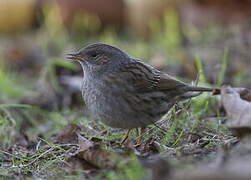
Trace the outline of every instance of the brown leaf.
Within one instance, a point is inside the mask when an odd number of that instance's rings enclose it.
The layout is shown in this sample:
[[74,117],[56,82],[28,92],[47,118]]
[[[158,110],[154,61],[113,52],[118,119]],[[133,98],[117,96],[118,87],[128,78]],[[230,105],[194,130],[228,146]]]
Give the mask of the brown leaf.
[[59,134],[56,138],[56,142],[64,144],[62,143],[77,143],[78,141],[78,133],[80,132],[81,128],[78,126],[74,124],[70,124],[66,126],[65,127],[61,134]]
[[248,101],[241,99],[241,95],[242,93],[242,97],[249,99],[250,97],[250,91],[243,89],[245,88],[240,88],[234,89],[228,86],[224,86],[221,90],[222,95],[221,96],[223,105],[227,113],[228,119],[227,126],[231,129],[237,133],[237,135],[242,136],[246,134],[247,132],[251,133],[251,103]]
[[[244,100],[249,101],[251,102],[251,90],[244,88],[232,88],[233,90],[239,93],[241,98]],[[213,95],[217,95],[221,94],[221,89],[217,88],[215,88],[213,92]]]
[[94,143],[91,141],[85,138],[79,134],[78,133],[78,138],[79,150],[77,151],[81,152],[86,150],[94,146]]
[[251,102],[251,90],[244,88],[240,88],[240,91],[237,91],[240,93],[240,97],[244,100]]
[[140,152],[142,154],[146,155],[155,154],[159,152],[160,150],[159,144],[157,142],[154,138],[150,138],[145,141],[141,143],[140,143],[137,145],[136,146],[134,145],[138,152]]
[[77,145],[78,149],[73,152],[68,159],[70,163],[73,160],[70,160],[76,158],[84,165],[88,164],[99,168],[114,168],[116,164],[118,158],[116,157],[120,157],[121,154],[113,152],[110,152],[103,149],[92,141],[87,139],[84,137],[80,135],[80,130],[81,130],[79,126],[72,124],[68,124],[64,129],[60,135],[56,138],[56,142],[64,144],[65,143],[73,143]]
[[80,135],[78,135],[78,139],[79,149],[76,155],[79,159],[82,159],[95,166],[99,168],[114,168],[116,164],[116,156],[117,154],[103,150],[99,145],[96,145],[92,142],[85,138]]

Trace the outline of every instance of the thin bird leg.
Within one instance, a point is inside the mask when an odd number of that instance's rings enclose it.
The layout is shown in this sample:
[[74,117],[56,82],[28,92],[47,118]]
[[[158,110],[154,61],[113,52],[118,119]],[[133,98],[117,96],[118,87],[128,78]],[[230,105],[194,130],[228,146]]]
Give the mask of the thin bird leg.
[[120,143],[120,144],[124,144],[125,142],[128,138],[131,131],[131,129],[130,129],[126,131],[126,133],[123,138],[121,142]]
[[139,136],[137,138],[136,142],[136,146],[142,144],[142,142],[143,136],[146,130],[146,128],[138,128],[137,131],[138,129]]

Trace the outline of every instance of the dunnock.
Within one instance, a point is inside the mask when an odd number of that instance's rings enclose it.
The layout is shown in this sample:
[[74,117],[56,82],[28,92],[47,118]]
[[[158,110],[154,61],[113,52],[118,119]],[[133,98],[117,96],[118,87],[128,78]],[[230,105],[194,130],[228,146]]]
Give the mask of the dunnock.
[[100,43],[96,43],[88,46],[73,54],[68,54],[68,59],[77,60],[82,66],[84,73],[82,92],[85,102],[92,116],[100,120],[109,126],[118,128],[133,129],[131,128],[145,127],[158,121],[163,115],[167,113],[174,104],[178,101],[194,97],[205,91],[212,91],[215,89],[193,86],[180,81],[165,73],[158,70],[142,61],[131,57],[121,50],[113,46]]

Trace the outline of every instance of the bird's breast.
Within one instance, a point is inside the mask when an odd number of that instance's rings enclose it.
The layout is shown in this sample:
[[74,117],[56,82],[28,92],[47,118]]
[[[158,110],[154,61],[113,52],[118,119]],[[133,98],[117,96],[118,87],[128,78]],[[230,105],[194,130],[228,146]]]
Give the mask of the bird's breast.
[[91,114],[93,116],[99,119],[101,119],[100,117],[102,116],[103,118],[111,112],[112,112],[113,106],[113,102],[116,98],[114,94],[115,94],[113,89],[108,85],[101,81],[89,80],[85,81],[84,79],[82,86],[82,93],[85,103]]

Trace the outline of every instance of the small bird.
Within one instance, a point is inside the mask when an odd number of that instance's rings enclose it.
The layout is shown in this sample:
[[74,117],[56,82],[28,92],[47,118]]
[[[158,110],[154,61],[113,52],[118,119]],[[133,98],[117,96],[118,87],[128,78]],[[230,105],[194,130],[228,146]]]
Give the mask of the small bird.
[[100,43],[96,43],[87,46],[76,53],[68,54],[68,59],[75,60],[81,64],[84,74],[82,86],[82,94],[87,107],[93,117],[100,120],[107,125],[111,127],[128,129],[139,128],[143,128],[158,121],[163,115],[167,113],[176,102],[179,101],[197,96],[205,91],[212,92],[213,88],[198,87],[182,82],[167,74],[158,70],[138,59],[133,58],[118,48],[107,44]]

